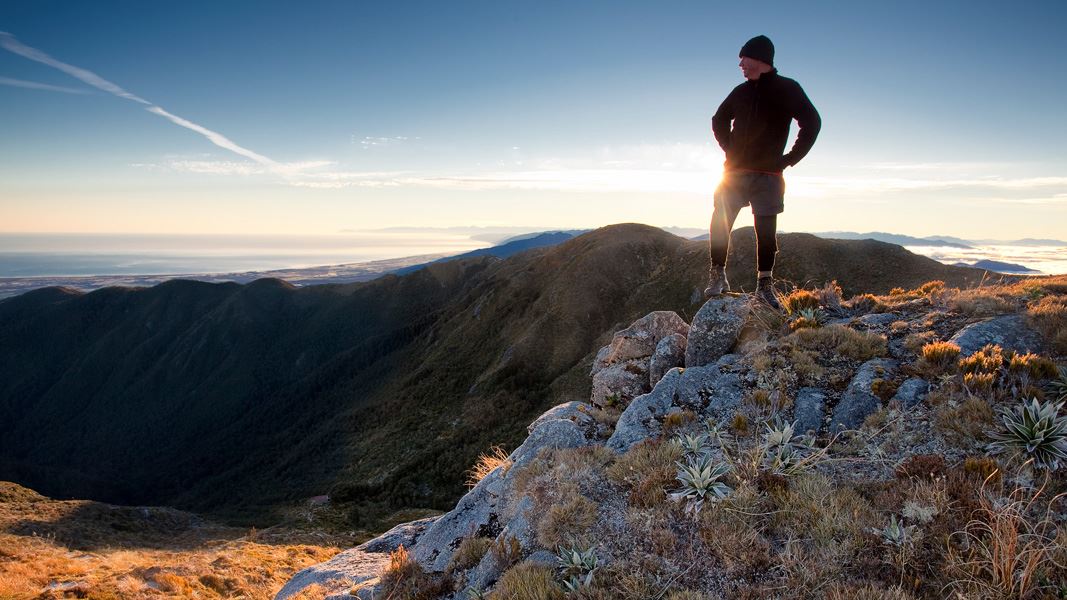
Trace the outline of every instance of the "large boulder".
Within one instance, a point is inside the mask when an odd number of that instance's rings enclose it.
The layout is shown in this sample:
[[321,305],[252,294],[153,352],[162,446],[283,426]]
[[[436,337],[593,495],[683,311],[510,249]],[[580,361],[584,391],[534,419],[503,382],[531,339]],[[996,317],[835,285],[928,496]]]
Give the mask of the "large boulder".
[[674,311],[654,311],[632,323],[629,327],[614,334],[611,343],[600,350],[594,363],[592,374],[613,364],[634,359],[646,359],[653,355],[660,340],[672,334],[687,335],[690,326]]
[[744,298],[727,295],[710,299],[703,305],[695,316],[688,332],[685,367],[697,367],[714,363],[734,346],[749,313],[749,304]]
[[[689,327],[682,318],[672,311],[655,311],[636,321],[627,328],[615,333],[610,344],[599,350],[591,371],[593,378],[590,402],[599,408],[609,404],[625,406],[635,397],[649,392],[665,371],[664,366],[669,362],[678,362],[669,355],[670,349],[680,345],[677,338],[681,336],[684,353],[684,339]],[[660,344],[666,337],[674,340],[663,347],[663,355],[658,358],[654,357]],[[650,370],[655,359],[659,377],[650,378]]]
[[649,358],[635,359],[613,364],[595,373],[592,380],[592,389],[590,401],[594,406],[601,407],[612,405],[626,406],[632,399],[650,390],[649,369]]
[[957,332],[949,341],[956,344],[960,347],[962,356],[969,356],[986,345],[991,344],[999,345],[1002,349],[1011,350],[1022,353],[1033,352],[1041,352],[1043,347],[1041,336],[1030,327],[1022,315],[1004,315],[968,325]]
[[584,402],[576,401],[570,401],[556,406],[545,412],[529,425],[527,429],[528,434],[531,434],[544,423],[554,420],[567,420],[575,423],[590,439],[596,435],[597,423],[588,412],[589,404]]
[[415,545],[421,536],[438,517],[429,518],[398,525],[385,533],[359,546],[340,553],[327,561],[304,569],[295,574],[275,596],[275,600],[285,600],[297,594],[303,589],[316,584],[322,587],[329,597],[351,598],[349,591],[360,583],[365,584],[368,599],[373,586],[374,581],[389,563],[389,554],[402,545],[409,548]]
[[514,497],[514,472],[527,464],[542,450],[548,448],[571,448],[589,445],[590,440],[579,425],[568,419],[543,420],[530,434],[526,441],[509,455],[508,462],[487,475],[459,501],[454,509],[437,519],[420,538],[413,551],[413,557],[427,572],[443,572],[448,565],[455,550],[466,536],[497,537],[505,525],[515,518],[515,506],[520,503]]
[[850,382],[833,412],[831,422],[831,432],[836,433],[847,430],[858,429],[867,417],[877,411],[881,405],[881,400],[872,391],[872,384],[875,379],[889,379],[895,374],[898,364],[894,359],[876,358],[863,363]]
[[671,368],[684,366],[687,343],[687,339],[685,335],[678,333],[673,333],[659,341],[650,360],[649,375],[650,385],[654,386]]
[[735,411],[741,400],[741,383],[736,374],[730,373],[723,374],[715,364],[708,366],[682,369],[676,368],[669,370],[651,392],[634,399],[619,418],[615,431],[606,444],[608,448],[621,453],[646,439],[660,435],[662,431],[662,422],[666,415],[676,410],[687,409],[712,418],[721,419]]

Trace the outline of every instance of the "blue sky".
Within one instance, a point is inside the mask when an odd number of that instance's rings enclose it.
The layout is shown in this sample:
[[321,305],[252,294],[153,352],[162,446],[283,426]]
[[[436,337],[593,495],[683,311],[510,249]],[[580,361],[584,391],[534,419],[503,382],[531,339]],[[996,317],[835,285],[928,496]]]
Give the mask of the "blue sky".
[[[824,129],[809,158],[787,172],[787,207],[779,226],[793,231],[872,230],[979,237],[1060,237],[1067,221],[1067,83],[1059,63],[1066,51],[1067,6],[1062,2],[908,2],[886,3],[539,2],[371,3],[339,2],[66,2],[7,0],[0,5],[0,31],[7,32],[0,57],[0,232],[282,233],[333,234],[343,229],[472,225],[590,227],[625,221],[703,228],[723,159],[710,134],[710,115],[740,78],[737,50],[752,35],[766,34],[777,44],[776,67],[801,83],[823,116]],[[76,66],[136,97],[122,98],[68,72]],[[26,56],[34,51],[51,57],[51,65]]]

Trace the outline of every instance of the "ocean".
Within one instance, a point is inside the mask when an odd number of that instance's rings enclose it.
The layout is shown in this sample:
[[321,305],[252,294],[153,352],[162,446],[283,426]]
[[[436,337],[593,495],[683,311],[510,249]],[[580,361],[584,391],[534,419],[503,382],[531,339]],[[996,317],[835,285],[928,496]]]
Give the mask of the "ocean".
[[[465,234],[394,232],[360,232],[323,236],[205,235],[106,235],[84,234],[0,234],[0,278],[130,275],[222,274],[349,264],[419,255],[465,252],[490,245],[487,241],[475,239]],[[970,264],[983,259],[1017,264],[1044,274],[1067,274],[1067,246],[1025,246],[983,245],[966,249],[934,246],[907,246],[908,250],[948,264],[960,262]]]
[[473,239],[465,235],[362,232],[350,235],[306,236],[141,235],[35,234],[0,234],[0,278],[126,275],[216,274],[303,268],[366,262],[408,256],[447,253],[461,253],[488,246],[489,242]]

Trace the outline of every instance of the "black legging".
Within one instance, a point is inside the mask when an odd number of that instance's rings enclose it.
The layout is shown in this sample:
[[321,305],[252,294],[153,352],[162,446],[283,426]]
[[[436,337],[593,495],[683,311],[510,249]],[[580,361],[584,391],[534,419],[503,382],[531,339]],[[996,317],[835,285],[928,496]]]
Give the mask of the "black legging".
[[[725,266],[730,242],[730,234],[741,207],[723,207],[717,202],[713,212],[710,228],[710,249],[711,263],[716,266]],[[756,238],[757,260],[757,270],[762,271],[772,271],[777,251],[776,234],[776,226],[777,214],[768,216],[754,216],[754,226]]]

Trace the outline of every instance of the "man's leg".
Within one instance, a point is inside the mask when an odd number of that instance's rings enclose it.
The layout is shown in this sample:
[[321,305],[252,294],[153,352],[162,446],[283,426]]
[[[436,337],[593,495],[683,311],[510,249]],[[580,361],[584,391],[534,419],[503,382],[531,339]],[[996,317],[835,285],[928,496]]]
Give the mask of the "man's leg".
[[715,196],[715,208],[712,212],[712,222],[710,236],[707,240],[710,245],[713,267],[727,267],[727,256],[730,252],[730,233],[740,211],[740,205],[729,201],[731,195],[725,190],[720,190]]
[[757,275],[756,298],[775,310],[782,310],[773,283],[773,268],[778,247],[776,237],[777,215],[784,210],[784,179],[780,176],[768,176],[761,179],[758,197],[752,201],[756,239]]
[[710,225],[709,240],[710,267],[709,272],[709,283],[705,291],[705,298],[719,295],[725,291],[731,291],[725,275],[725,267],[728,255],[732,228],[741,207],[740,203],[731,201],[732,197],[731,192],[724,182],[716,192],[713,213]]
[[757,248],[757,268],[759,277],[771,277],[776,255],[778,250],[776,239],[776,227],[777,215],[768,215],[766,216],[754,216],[754,224]]

